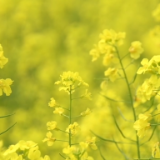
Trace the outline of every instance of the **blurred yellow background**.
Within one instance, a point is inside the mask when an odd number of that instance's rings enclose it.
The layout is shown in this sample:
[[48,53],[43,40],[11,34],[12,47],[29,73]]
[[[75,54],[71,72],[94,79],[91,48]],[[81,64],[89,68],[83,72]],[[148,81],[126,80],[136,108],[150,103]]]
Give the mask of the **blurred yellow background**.
[[[67,0],[69,1],[55,0],[0,0],[0,41],[4,50],[4,55],[10,60],[1,71],[1,77],[6,78],[11,78],[14,82],[11,87],[13,92],[9,97],[3,96],[0,97],[1,115],[3,115],[15,112],[16,114],[6,119],[1,120],[0,132],[4,130],[8,127],[17,122],[16,126],[11,130],[0,137],[4,142],[5,146],[16,143],[20,140],[31,140],[37,142],[40,146],[45,154],[58,154],[60,151],[59,147],[63,144],[56,144],[51,148],[42,143],[46,133],[46,123],[50,120],[56,120],[63,124],[64,118],[54,115],[48,105],[50,98],[53,97],[64,104],[68,104],[68,100],[63,93],[59,92],[57,86],[53,83],[58,80],[61,73],[65,71],[77,71],[86,82],[90,85],[89,89],[92,93],[93,97],[93,101],[89,101],[77,102],[76,108],[76,112],[81,111],[81,106],[91,107],[94,112],[92,116],[83,120],[84,124],[90,121],[88,128],[94,128],[94,116],[98,115],[101,116],[98,109],[95,109],[100,91],[100,84],[104,75],[104,68],[100,61],[95,62],[91,62],[91,57],[89,53],[95,43],[97,43],[99,34],[106,28],[126,32],[126,44],[122,47],[122,51],[127,52],[129,46],[132,41],[138,40],[142,42],[145,53],[142,57],[150,57],[159,52],[159,47],[155,48],[150,40],[148,35],[157,23],[154,19],[152,15],[153,10],[157,7],[159,0],[150,1],[140,0],[89,0],[85,1],[79,0]],[[98,150],[93,157],[98,160],[99,155]],[[108,125],[105,123],[106,130],[108,133]],[[105,117],[101,122],[105,122],[106,114]],[[59,132],[55,134],[59,137]],[[116,152],[118,157],[120,153]]]

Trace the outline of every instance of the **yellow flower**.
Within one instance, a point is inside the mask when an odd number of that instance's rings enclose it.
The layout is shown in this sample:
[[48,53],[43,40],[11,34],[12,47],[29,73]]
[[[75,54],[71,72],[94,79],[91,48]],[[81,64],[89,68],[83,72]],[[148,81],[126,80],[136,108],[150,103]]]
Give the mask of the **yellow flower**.
[[108,70],[106,70],[104,74],[106,75],[104,76],[106,76],[111,80],[109,81],[114,82],[118,77],[118,70],[115,68],[108,68]]
[[72,93],[76,90],[74,89],[82,85],[89,87],[88,86],[88,84],[83,81],[81,77],[80,77],[78,72],[73,72],[70,71],[66,72],[62,72],[64,73],[60,76],[61,78],[61,80],[54,83],[56,84],[60,84],[62,86],[58,89],[61,90],[63,90],[68,93],[72,92],[70,93]]
[[97,147],[95,143],[96,139],[96,137],[87,137],[86,143],[92,148],[90,149],[97,150]]
[[66,132],[70,133],[69,132],[73,135],[72,136],[76,135],[79,129],[79,126],[77,122],[72,123],[74,124],[70,124],[66,130]]
[[135,122],[133,127],[134,127],[135,130],[137,130],[137,134],[140,138],[144,136],[145,136],[146,132],[150,127],[150,123],[148,121],[152,120],[151,119],[151,115],[147,113],[145,114],[141,114],[139,115],[139,119]]
[[9,78],[5,79],[0,79],[0,96],[3,95],[3,91],[8,97],[12,92],[12,91],[10,87],[10,85],[14,82],[10,79]]
[[84,116],[89,115],[91,112],[92,111],[88,108],[87,107],[86,111],[83,112],[79,115]]
[[87,152],[86,152],[82,155],[81,160],[94,160],[90,155],[89,157]]
[[118,44],[119,46],[123,44],[123,39],[124,39],[126,34],[124,33],[126,32],[121,32],[117,33],[113,30],[111,30],[105,29],[102,33],[101,35],[100,33],[100,39],[106,41],[104,42],[108,43],[112,45],[114,45]]
[[88,99],[91,100],[92,100],[91,95],[91,94],[88,90],[87,88],[85,91],[85,93],[80,97],[84,98],[83,97]]
[[117,62],[118,59],[113,55],[115,54],[109,53],[107,55],[106,53],[103,59],[103,65],[106,66],[110,65],[112,63]]
[[95,49],[94,47],[90,52],[91,57],[92,55],[92,61],[95,61],[99,58],[100,54],[99,50],[97,45],[95,45]]
[[58,130],[57,126],[57,122],[55,121],[50,121],[48,122],[47,123],[47,130],[53,130],[57,129]]
[[56,107],[54,111],[53,112],[54,114],[58,114],[62,115],[64,113],[64,109],[60,107]]
[[143,74],[148,70],[149,66],[149,62],[147,58],[144,58],[141,62],[141,63],[143,67],[140,67],[137,72],[137,74],[142,74],[143,72]]
[[138,59],[144,50],[141,45],[141,42],[137,41],[135,41],[131,43],[131,47],[129,48],[130,56],[134,59]]
[[8,61],[8,60],[5,56],[4,58],[3,51],[1,44],[0,45],[0,68],[4,68],[3,67]]
[[152,157],[156,158],[160,158],[160,148],[159,150],[160,147],[159,142],[157,142],[152,149]]
[[43,141],[43,142],[47,142],[48,147],[49,146],[52,146],[56,140],[57,139],[52,137],[52,133],[51,132],[47,132],[46,137]]
[[49,107],[53,107],[57,106],[57,104],[54,98],[51,98],[49,103],[48,104]]
[[41,153],[38,149],[32,148],[29,149],[28,158],[32,160],[36,160],[41,158]]

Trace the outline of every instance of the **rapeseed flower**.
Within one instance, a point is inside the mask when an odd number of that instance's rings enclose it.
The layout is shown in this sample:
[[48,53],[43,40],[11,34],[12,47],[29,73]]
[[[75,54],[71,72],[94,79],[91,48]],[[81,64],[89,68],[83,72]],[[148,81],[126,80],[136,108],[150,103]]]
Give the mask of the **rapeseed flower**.
[[47,131],[46,137],[43,141],[43,142],[47,142],[48,147],[49,146],[52,146],[56,140],[57,139],[52,137],[52,133],[49,131],[48,133]]
[[76,135],[76,133],[77,135],[79,128],[80,130],[79,125],[77,122],[73,122],[75,123],[69,125],[66,130],[66,132],[70,133],[68,132],[70,132],[72,136]]
[[137,41],[135,41],[131,43],[131,47],[130,45],[129,51],[131,58],[136,59],[138,59],[143,52],[144,50],[141,45],[141,42]]
[[8,58],[6,58],[3,54],[3,49],[0,43],[0,68],[4,68],[2,67],[8,62]]
[[113,82],[119,77],[118,74],[118,70],[115,68],[108,68],[108,70],[106,70],[104,74],[106,75],[104,76],[107,76],[111,82]]
[[72,92],[70,93],[73,93],[75,90],[75,88],[80,87],[82,85],[87,86],[88,88],[88,84],[82,80],[82,78],[80,77],[78,72],[73,72],[69,71],[67,72],[63,72],[63,74],[59,77],[61,77],[60,81],[55,82],[55,84],[61,85],[61,88],[60,86],[59,90],[63,90],[68,93]]
[[11,87],[10,89],[10,85],[14,82],[9,78],[5,79],[0,79],[0,96],[3,95],[3,91],[6,95],[7,96],[9,96],[12,92]]
[[147,131],[150,127],[150,123],[149,122],[151,119],[151,115],[147,113],[145,114],[141,114],[139,115],[139,119],[135,122],[133,128],[134,126],[134,128],[137,132],[137,134],[140,138],[144,136],[145,136],[145,135]]

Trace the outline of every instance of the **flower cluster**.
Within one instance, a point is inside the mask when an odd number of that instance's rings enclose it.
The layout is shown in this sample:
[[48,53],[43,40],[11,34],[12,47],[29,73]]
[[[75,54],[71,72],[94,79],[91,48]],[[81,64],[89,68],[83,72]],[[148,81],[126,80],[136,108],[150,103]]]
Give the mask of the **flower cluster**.
[[[92,61],[94,61],[98,59],[102,54],[103,56],[103,65],[107,67],[108,67],[104,74],[111,82],[113,82],[118,78],[120,77],[119,68],[118,66],[114,66],[113,68],[113,65],[117,65],[120,60],[120,58],[118,54],[118,47],[122,45],[125,38],[125,32],[118,32],[118,33],[113,30],[111,30],[105,29],[100,35],[100,39],[98,43],[98,44],[95,45],[94,50],[93,48],[90,52],[91,57],[92,55]],[[141,42],[137,41],[135,41],[131,43],[131,45],[128,50],[129,53],[131,58],[136,59],[138,59],[143,52],[145,50],[143,50]]]
[[[58,114],[65,117],[68,120],[69,124],[67,128],[66,129],[62,129],[58,126],[56,121],[51,121],[47,122],[47,129],[48,131],[46,135],[46,138],[44,138],[43,142],[47,142],[47,146],[52,146],[56,141],[67,142],[68,146],[64,148],[62,152],[63,152],[62,157],[68,160],[72,159],[73,160],[83,160],[87,159],[89,160],[93,160],[93,158],[89,156],[88,157],[87,149],[89,146],[94,149],[97,149],[95,142],[95,137],[83,143],[78,143],[76,142],[77,145],[73,145],[73,137],[79,133],[80,127],[78,123],[76,122],[72,122],[73,117],[72,114],[72,102],[73,100],[78,98],[80,99],[85,98],[89,98],[87,99],[91,100],[91,93],[90,93],[87,88],[82,95],[78,97],[74,98],[73,95],[79,87],[84,86],[88,87],[88,84],[82,80],[82,79],[77,72],[73,72],[67,71],[69,72],[64,72],[60,77],[62,78],[54,84],[56,84],[60,85],[60,86],[59,90],[63,90],[69,94],[69,107],[62,107],[59,103],[58,104],[54,98],[51,98],[49,104],[48,102],[49,107],[53,108],[54,109],[53,114]],[[58,139],[53,136],[53,131],[59,131],[65,133],[63,134],[67,134],[68,140],[62,140]],[[92,112],[91,111],[88,107],[86,110],[81,113],[76,118],[85,116],[90,114]],[[66,115],[65,111],[66,112],[68,113]]]
[[63,72],[63,74],[59,76],[62,78],[58,81],[54,83],[62,86],[58,89],[61,90],[63,90],[68,93],[71,92],[73,93],[77,87],[81,87],[79,86],[83,85],[88,87],[88,84],[82,80],[83,79],[79,76],[78,72],[73,72],[69,71],[67,72]]
[[47,155],[46,155],[43,157],[42,158],[41,153],[36,143],[32,141],[24,141],[22,140],[17,143],[18,144],[12,145],[5,151],[3,155],[3,159],[1,160],[25,160],[23,159],[32,160],[50,160],[50,157]]

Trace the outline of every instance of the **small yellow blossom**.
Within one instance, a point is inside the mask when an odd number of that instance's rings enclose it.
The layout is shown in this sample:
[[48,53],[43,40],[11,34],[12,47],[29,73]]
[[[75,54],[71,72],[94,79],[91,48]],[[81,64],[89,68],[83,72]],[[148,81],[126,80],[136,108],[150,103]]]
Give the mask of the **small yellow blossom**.
[[74,124],[70,124],[66,130],[66,132],[73,134],[72,135],[72,136],[76,135],[79,129],[79,124],[76,122],[72,123]]
[[48,122],[47,123],[47,130],[56,130],[54,129],[58,130],[57,126],[57,122],[55,121],[50,121]]
[[92,111],[88,108],[87,107],[86,111],[83,112],[79,115],[84,116],[89,115],[91,112]]
[[52,146],[56,140],[57,139],[52,137],[52,133],[51,132],[47,132],[46,137],[43,141],[43,142],[47,142],[48,147],[49,146]]
[[87,137],[86,142],[89,146],[90,147],[92,148],[90,149],[97,150],[97,147],[95,143],[96,139],[96,137]]
[[51,98],[49,103],[48,104],[49,107],[53,107],[57,106],[57,104],[54,98]]
[[100,52],[97,45],[94,46],[96,47],[92,49],[89,54],[92,56],[92,61],[96,61],[99,57],[100,56]]
[[58,114],[62,115],[64,113],[64,109],[60,107],[56,107],[54,111],[53,112],[54,114]]
[[24,150],[38,146],[36,145],[38,144],[32,141],[26,141],[22,140],[18,142],[18,143],[20,150]]
[[104,58],[103,59],[103,65],[106,66],[107,66],[113,63],[118,61],[118,60],[115,56],[114,54],[110,53],[109,54],[105,54]]
[[84,98],[83,97],[88,99],[91,100],[92,100],[91,95],[91,94],[88,90],[87,88],[85,91],[85,93],[80,97]]
[[131,43],[131,47],[129,49],[130,55],[133,59],[137,59],[141,56],[139,55],[142,54],[144,50],[141,45],[141,42],[137,41],[135,41]]
[[150,123],[148,121],[152,120],[151,119],[151,115],[147,113],[145,114],[141,114],[139,115],[139,119],[135,122],[133,127],[134,127],[135,130],[137,130],[137,134],[140,138],[144,136],[145,136],[146,132],[150,127]]
[[10,87],[10,85],[14,82],[10,79],[9,78],[5,79],[0,79],[0,96],[3,95],[3,91],[8,97],[12,92],[12,91]]
[[143,74],[148,70],[149,66],[149,62],[147,58],[144,58],[141,62],[141,63],[143,67],[140,67],[137,72],[137,74],[142,74],[143,72]]
[[81,160],[94,160],[90,155],[89,157],[87,152],[86,152],[82,155]]
[[118,70],[115,68],[108,68],[108,70],[106,70],[104,74],[106,75],[104,76],[106,76],[111,80],[109,81],[113,82],[119,77],[118,74]]
[[3,53],[3,49],[0,43],[0,68],[4,68],[3,67],[8,61],[9,60],[5,57],[4,57]]
[[160,146],[158,141],[153,147],[152,150],[152,157],[156,158],[160,158]]

